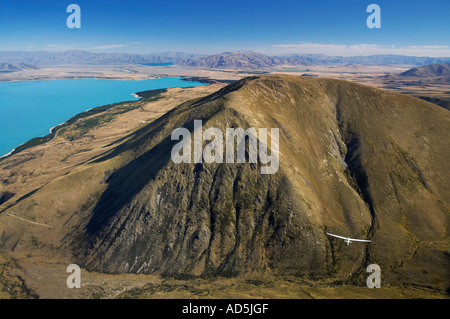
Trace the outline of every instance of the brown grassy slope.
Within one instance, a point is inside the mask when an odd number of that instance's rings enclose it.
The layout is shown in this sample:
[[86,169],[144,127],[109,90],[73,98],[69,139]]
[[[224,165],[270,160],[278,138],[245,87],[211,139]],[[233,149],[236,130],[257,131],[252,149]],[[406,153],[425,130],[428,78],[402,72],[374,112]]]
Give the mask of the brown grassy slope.
[[[361,283],[368,263],[381,265],[385,282],[396,285],[413,284],[445,290],[448,286],[449,270],[449,188],[447,184],[449,173],[449,112],[422,100],[342,81],[288,76],[262,76],[241,80],[206,98],[185,103],[134,133],[121,144],[95,160],[73,169],[66,175],[55,179],[0,215],[1,221],[0,232],[5,231],[5,247],[27,252],[32,242],[39,248],[37,254],[53,254],[57,250],[61,258],[82,264],[91,269],[109,272],[140,272],[170,275],[235,275],[250,271],[278,273]],[[170,161],[170,134],[175,127],[192,128],[193,119],[203,119],[203,127],[260,127],[280,129],[280,170],[276,175],[260,175],[259,164],[175,164]],[[13,222],[5,214],[36,217],[53,228],[33,232],[37,225]],[[326,231],[356,238],[371,238],[372,244],[345,244],[326,235]],[[30,230],[37,239],[32,241]]]

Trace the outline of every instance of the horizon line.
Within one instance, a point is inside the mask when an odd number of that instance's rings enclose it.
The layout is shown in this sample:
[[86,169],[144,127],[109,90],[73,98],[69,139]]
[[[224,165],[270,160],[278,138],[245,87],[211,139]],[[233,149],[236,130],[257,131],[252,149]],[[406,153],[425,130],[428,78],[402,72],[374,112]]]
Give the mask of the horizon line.
[[139,53],[122,51],[102,52],[95,52],[95,49],[66,49],[62,50],[54,49],[41,49],[37,50],[15,49],[0,49],[0,53],[7,52],[16,52],[31,53],[35,52],[44,53],[54,53],[77,52],[82,52],[96,54],[124,54],[141,56],[174,53],[178,53],[197,56],[210,56],[219,55],[227,53],[254,53],[272,57],[304,56],[319,56],[342,57],[359,57],[382,56],[398,56],[407,57],[430,58],[450,58],[450,55],[438,55],[434,56],[430,55],[420,55],[393,53],[373,53],[349,55],[332,55],[325,53],[304,53],[300,52],[269,54],[264,52],[264,50],[260,51],[256,50],[236,50],[218,51],[215,53],[193,53],[188,51],[172,50],[154,51],[150,51],[147,53]]

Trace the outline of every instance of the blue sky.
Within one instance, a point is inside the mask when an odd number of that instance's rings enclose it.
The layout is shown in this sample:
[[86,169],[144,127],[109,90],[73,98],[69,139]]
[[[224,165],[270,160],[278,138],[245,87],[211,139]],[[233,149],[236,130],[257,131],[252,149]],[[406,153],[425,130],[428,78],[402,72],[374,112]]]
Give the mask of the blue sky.
[[[226,51],[251,50],[269,54],[306,53],[323,53],[333,55],[404,54],[409,55],[450,56],[450,0],[368,0],[311,0],[307,1],[281,0],[226,0],[153,1],[117,0],[0,0],[0,50],[67,50],[76,49],[97,52],[114,52],[147,53],[162,51],[179,51],[210,54]],[[369,29],[366,25],[366,8],[373,2],[381,7],[381,29]],[[81,29],[69,29],[66,25],[67,14],[66,9],[71,2],[81,6]]]

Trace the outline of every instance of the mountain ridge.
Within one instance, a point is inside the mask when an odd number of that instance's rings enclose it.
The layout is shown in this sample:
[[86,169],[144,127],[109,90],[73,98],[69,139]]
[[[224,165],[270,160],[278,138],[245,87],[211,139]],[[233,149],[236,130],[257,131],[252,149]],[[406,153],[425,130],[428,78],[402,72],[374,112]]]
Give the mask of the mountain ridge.
[[4,63],[0,63],[0,72],[13,72],[30,69],[37,69],[39,68],[35,65],[27,63],[22,62],[20,63],[10,63],[2,62]]
[[174,63],[186,59],[192,59],[198,55],[173,51],[149,54],[106,53],[94,53],[89,51],[75,50],[71,50],[69,51],[0,51],[0,62],[6,62],[13,63],[24,62],[42,65],[77,64],[91,64],[95,65],[110,64],[129,64],[152,63]]
[[432,64],[426,65],[411,69],[400,74],[398,76],[413,77],[423,78],[432,77],[450,77],[450,63],[435,63],[437,64]]
[[379,77],[383,82],[387,84],[393,84],[398,83],[398,85],[407,86],[412,85],[417,86],[419,85],[424,86],[428,86],[432,84],[443,85],[450,84],[450,63],[436,63],[434,64],[429,64],[416,67],[410,69],[406,71],[399,74],[390,74]]

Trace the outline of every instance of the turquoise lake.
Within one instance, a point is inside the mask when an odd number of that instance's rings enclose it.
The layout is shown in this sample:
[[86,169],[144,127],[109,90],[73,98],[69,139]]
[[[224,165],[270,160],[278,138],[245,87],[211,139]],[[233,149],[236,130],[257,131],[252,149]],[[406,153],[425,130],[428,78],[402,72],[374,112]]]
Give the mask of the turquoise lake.
[[139,100],[132,94],[141,91],[167,88],[201,86],[200,82],[185,81],[180,78],[163,78],[159,79],[133,80],[72,79],[64,79],[45,81],[32,81],[0,82],[0,156],[7,154],[19,145],[35,137],[40,137],[49,134],[49,129],[65,121],[79,113],[98,106],[121,102]]

